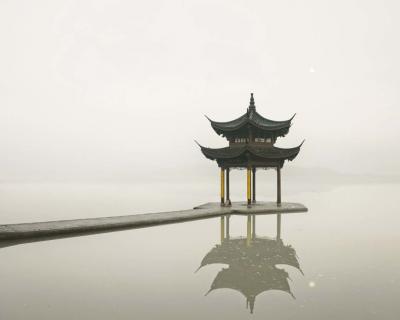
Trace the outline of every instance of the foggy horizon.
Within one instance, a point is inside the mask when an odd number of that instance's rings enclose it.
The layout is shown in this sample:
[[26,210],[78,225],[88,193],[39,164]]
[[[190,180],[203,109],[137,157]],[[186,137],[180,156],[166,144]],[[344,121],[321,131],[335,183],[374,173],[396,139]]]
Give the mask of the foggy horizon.
[[258,113],[273,120],[284,120],[296,113],[289,135],[277,140],[276,146],[292,147],[307,139],[296,161],[287,163],[284,167],[322,168],[340,173],[382,175],[400,175],[400,152],[397,146],[399,107],[400,64],[397,31],[400,23],[395,14],[400,8],[397,1],[350,1],[322,1],[286,2],[281,3],[209,1],[196,2],[162,1],[139,3],[106,1],[84,2],[1,2],[0,7],[2,48],[0,64],[0,146],[3,155],[0,159],[0,181],[83,179],[117,179],[124,176],[135,177],[147,172],[168,170],[177,175],[186,168],[216,169],[216,164],[205,159],[193,139],[208,147],[224,147],[228,142],[215,133],[204,115],[218,121],[232,120],[246,111],[252,91]]

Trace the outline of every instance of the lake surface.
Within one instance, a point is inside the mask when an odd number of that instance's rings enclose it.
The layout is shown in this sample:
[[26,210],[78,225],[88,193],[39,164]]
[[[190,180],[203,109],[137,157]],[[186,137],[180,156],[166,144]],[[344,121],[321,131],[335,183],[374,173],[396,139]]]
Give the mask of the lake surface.
[[[229,222],[229,239],[221,240],[221,219],[217,218],[170,225],[0,247],[0,319],[232,319],[399,319],[400,311],[400,232],[400,185],[394,184],[335,186],[323,190],[284,192],[284,201],[301,202],[309,208],[309,213],[281,214],[280,239],[276,239],[278,216],[274,215],[256,216],[256,238],[247,243],[247,216],[231,216]],[[52,184],[0,184],[0,224],[104,216],[185,209],[216,198],[217,190],[206,185],[187,185],[162,183],[149,185],[109,184],[98,185]],[[273,200],[273,191],[259,187],[259,200]],[[232,194],[233,199],[243,200],[239,191]]]

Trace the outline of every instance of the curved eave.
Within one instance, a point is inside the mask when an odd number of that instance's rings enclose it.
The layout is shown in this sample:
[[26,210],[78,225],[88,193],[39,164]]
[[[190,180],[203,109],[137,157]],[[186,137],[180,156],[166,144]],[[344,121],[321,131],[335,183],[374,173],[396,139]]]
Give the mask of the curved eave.
[[256,296],[263,292],[275,290],[286,292],[292,295],[288,281],[288,273],[282,269],[260,270],[257,267],[255,270],[251,270],[239,271],[228,268],[226,269],[222,269],[216,276],[210,288],[209,292],[219,289],[230,289],[235,290],[241,293],[246,297],[252,296]]
[[288,120],[282,121],[276,121],[268,119],[262,116],[255,111],[249,114],[245,114],[238,118],[231,121],[225,122],[218,122],[212,120],[206,116],[206,117],[210,122],[212,127],[218,134],[222,134],[225,132],[231,132],[239,130],[247,125],[251,125],[261,130],[265,131],[272,132],[284,129],[289,129],[291,125],[291,122],[295,115]]
[[224,159],[231,159],[239,157],[245,153],[247,148],[245,147],[240,147],[232,148],[228,147],[215,149],[211,148],[201,147],[201,150],[205,157],[211,160]]
[[224,264],[233,265],[244,262],[242,258],[246,256],[249,260],[257,258],[262,258],[263,262],[260,263],[267,265],[287,265],[301,270],[294,248],[289,245],[278,245],[277,240],[272,240],[260,238],[253,239],[253,246],[251,246],[257,251],[249,250],[243,237],[237,239],[232,239],[225,241],[220,245],[216,246],[208,252],[202,260],[198,269],[199,269],[208,265],[217,264]]
[[226,132],[233,132],[239,130],[248,125],[251,125],[261,130],[271,132],[277,131],[283,129],[289,129],[291,125],[291,123],[290,122],[282,124],[273,125],[269,125],[267,126],[249,119],[237,125],[233,126],[227,126],[221,125],[218,123],[211,121],[211,125],[214,130],[215,131],[219,134]]
[[243,114],[243,115],[233,120],[225,122],[220,122],[214,121],[208,117],[206,115],[206,117],[210,122],[213,128],[218,128],[224,130],[235,130],[243,125],[247,123],[247,114]]
[[271,133],[281,130],[285,130],[285,134],[286,134],[291,126],[291,123],[282,125],[270,126],[265,126],[250,120],[242,124],[234,127],[222,127],[214,123],[210,123],[213,129],[217,134],[221,135],[225,135],[228,133],[232,133],[236,131],[238,131],[249,125],[260,130]]
[[285,149],[285,148],[272,147],[273,151],[275,152],[271,153],[267,150],[262,150],[264,149],[256,150],[259,148],[250,147],[249,150],[253,155],[263,158],[268,159],[288,160],[291,161],[295,159],[300,151],[301,145],[300,146],[292,148]]
[[266,128],[270,127],[275,129],[276,128],[284,128],[289,127],[291,126],[291,122],[295,115],[295,113],[289,120],[277,121],[266,118],[261,115],[256,111],[253,112],[249,113],[249,120],[256,125]]
[[255,156],[260,157],[266,159],[277,160],[287,160],[292,161],[298,154],[304,141],[298,146],[293,148],[279,148],[274,146],[265,148],[266,147],[258,147],[246,145],[242,147],[233,147],[217,148],[215,149],[211,148],[207,148],[200,145],[201,150],[205,157],[211,160],[228,159],[233,159],[241,156],[247,152]]
[[[248,298],[251,296],[248,294],[243,290],[232,285],[231,286],[225,285],[224,286],[220,286],[212,288],[210,288],[208,292],[205,294],[207,295],[213,291],[220,289],[230,289],[238,292],[242,294],[244,297]],[[287,293],[293,297],[294,299],[294,296],[290,289],[291,288],[286,289],[280,288],[266,288],[263,290],[252,294],[252,296],[257,296],[265,292],[272,291],[279,291]]]
[[[220,264],[232,266],[232,265],[236,265],[237,261],[238,260],[234,259],[218,258],[220,259],[216,259],[208,261],[202,261],[200,265],[196,271],[201,269],[204,267],[211,265]],[[303,275],[303,272],[297,260],[295,261],[273,261],[273,259],[270,260],[272,261],[267,261],[262,264],[265,266],[278,266],[280,265],[285,266],[289,266],[298,269]]]

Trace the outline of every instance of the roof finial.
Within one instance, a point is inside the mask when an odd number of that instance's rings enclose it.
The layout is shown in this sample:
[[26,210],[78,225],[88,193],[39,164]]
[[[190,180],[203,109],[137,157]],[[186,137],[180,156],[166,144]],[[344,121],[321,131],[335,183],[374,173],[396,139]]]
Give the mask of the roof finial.
[[255,110],[256,106],[255,108],[254,96],[253,98],[253,93],[251,93],[250,103],[249,108],[249,110]]
[[255,296],[251,296],[247,298],[247,304],[250,305],[250,313],[253,314],[255,302]]

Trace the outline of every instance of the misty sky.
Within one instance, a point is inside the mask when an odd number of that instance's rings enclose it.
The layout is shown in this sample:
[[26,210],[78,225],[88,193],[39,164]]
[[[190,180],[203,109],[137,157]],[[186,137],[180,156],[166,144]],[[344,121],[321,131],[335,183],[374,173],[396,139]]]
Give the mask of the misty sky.
[[284,120],[297,113],[289,135],[277,140],[277,146],[291,147],[306,139],[303,149],[291,166],[327,168],[341,172],[383,174],[400,173],[399,127],[400,47],[400,1],[309,0],[301,1],[99,1],[13,1],[1,0],[0,8],[0,180],[49,179],[64,177],[130,177],[155,167],[179,172],[179,165],[190,168],[217,166],[203,157],[193,139],[209,147],[225,147],[226,141],[213,132],[204,114],[215,120],[226,121],[238,117],[248,107],[250,92],[254,92],[257,110],[263,115],[276,120]]

